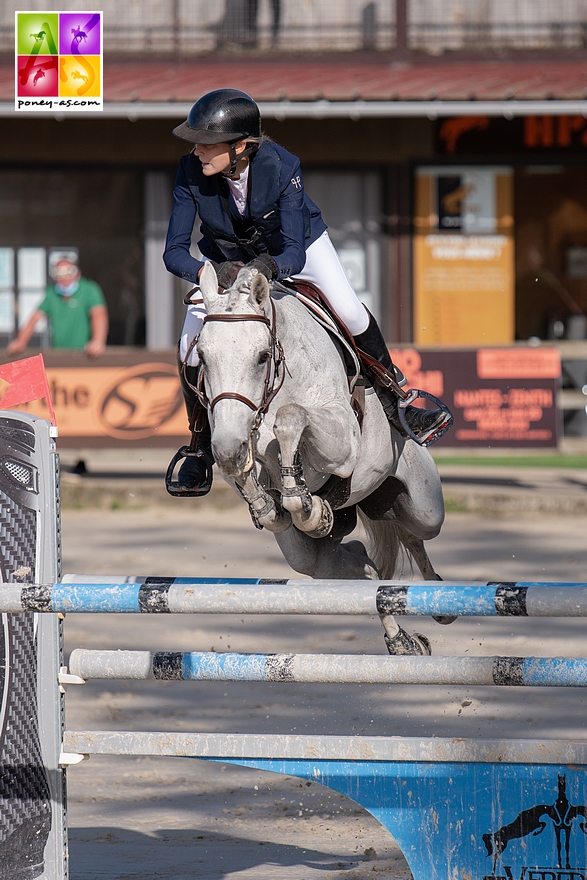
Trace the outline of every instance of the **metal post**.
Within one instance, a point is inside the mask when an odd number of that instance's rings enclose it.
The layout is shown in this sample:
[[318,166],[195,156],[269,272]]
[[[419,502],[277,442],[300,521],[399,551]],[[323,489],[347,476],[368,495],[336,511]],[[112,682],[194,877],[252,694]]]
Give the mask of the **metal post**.
[[168,221],[171,210],[171,180],[166,172],[148,172],[145,177],[145,281],[146,303],[146,340],[148,349],[153,350],[168,348],[174,346],[174,325],[173,278],[166,270],[162,260]]
[[[46,615],[3,613],[0,640],[0,760],[3,772],[0,782],[0,876],[3,880],[24,875],[49,880],[67,880],[67,859],[65,774],[60,762],[64,723],[63,697],[60,693],[58,679],[62,658],[62,629],[57,614]],[[59,578],[60,572],[58,458],[48,422],[21,412],[0,412],[0,521],[3,539],[0,543],[0,581],[17,581],[23,585]]]
[[394,54],[395,58],[403,58],[407,56],[408,48],[407,4],[409,0],[396,0],[396,44]]

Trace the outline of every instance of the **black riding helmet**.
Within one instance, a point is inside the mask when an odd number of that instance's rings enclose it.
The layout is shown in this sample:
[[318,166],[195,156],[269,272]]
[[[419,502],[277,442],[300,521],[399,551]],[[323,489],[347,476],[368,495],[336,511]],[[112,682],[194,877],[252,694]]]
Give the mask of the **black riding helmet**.
[[173,130],[173,134],[182,139],[195,144],[205,144],[232,143],[248,137],[261,137],[260,111],[256,103],[248,94],[239,90],[226,88],[214,90],[202,96],[191,108],[187,120]]

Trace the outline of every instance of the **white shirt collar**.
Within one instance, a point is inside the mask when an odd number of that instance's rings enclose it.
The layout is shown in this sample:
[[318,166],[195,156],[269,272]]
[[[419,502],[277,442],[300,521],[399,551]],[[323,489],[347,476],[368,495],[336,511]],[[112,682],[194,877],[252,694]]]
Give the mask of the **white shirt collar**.
[[247,165],[241,174],[238,179],[234,180],[230,178],[226,178],[228,185],[238,211],[241,216],[245,213],[248,190],[249,164],[247,161]]

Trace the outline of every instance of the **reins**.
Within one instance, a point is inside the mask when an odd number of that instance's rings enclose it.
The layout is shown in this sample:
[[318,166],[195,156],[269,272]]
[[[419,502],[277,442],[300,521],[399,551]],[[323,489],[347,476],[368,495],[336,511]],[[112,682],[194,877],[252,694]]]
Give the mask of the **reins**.
[[265,375],[261,402],[257,404],[243,395],[235,391],[221,392],[209,402],[204,389],[204,368],[201,364],[198,386],[195,390],[202,404],[212,412],[219,401],[228,399],[240,401],[256,413],[251,430],[256,430],[259,426],[271,403],[281,388],[285,379],[285,356],[281,343],[275,334],[276,313],[274,301],[270,298],[272,314],[271,320],[264,315],[250,314],[228,314],[224,313],[208,314],[203,318],[203,323],[217,322],[233,323],[245,321],[255,321],[265,324],[269,331],[271,342],[271,351],[267,361],[267,367]]

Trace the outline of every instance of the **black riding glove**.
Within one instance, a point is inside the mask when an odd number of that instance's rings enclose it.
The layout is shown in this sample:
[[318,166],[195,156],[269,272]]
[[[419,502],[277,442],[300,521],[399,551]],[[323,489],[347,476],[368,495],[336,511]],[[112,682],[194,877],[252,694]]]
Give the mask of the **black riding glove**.
[[221,263],[210,261],[214,267],[217,275],[218,283],[219,287],[223,289],[228,289],[235,281],[239,271],[244,265],[242,262],[228,261]]
[[276,261],[268,253],[262,253],[247,264],[247,268],[253,268],[258,270],[269,282],[277,277],[279,270]]

